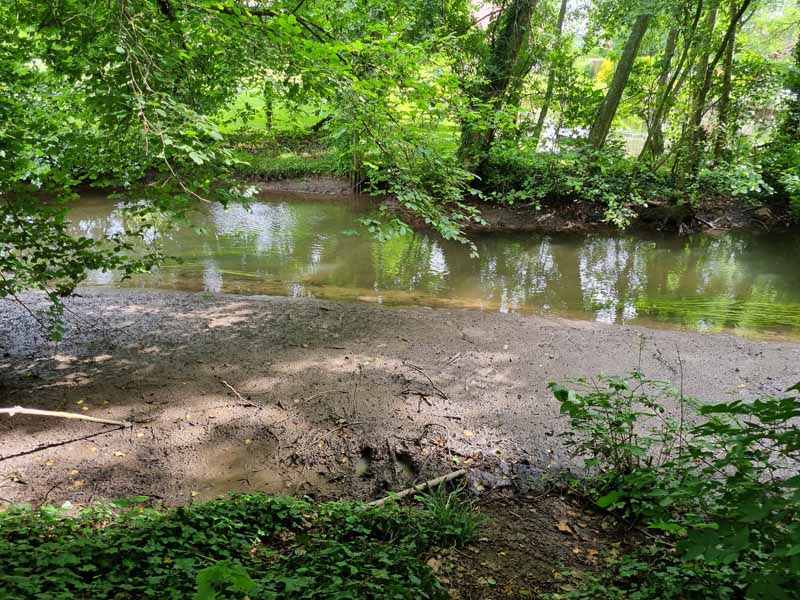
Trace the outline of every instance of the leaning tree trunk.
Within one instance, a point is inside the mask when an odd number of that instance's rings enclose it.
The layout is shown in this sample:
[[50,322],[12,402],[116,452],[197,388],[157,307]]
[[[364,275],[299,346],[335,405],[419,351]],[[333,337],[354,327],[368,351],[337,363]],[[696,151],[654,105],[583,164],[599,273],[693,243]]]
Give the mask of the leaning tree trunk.
[[[533,133],[533,138],[537,143],[541,135],[547,116],[554,91],[556,75],[556,62],[552,62],[548,76],[545,93],[542,104]],[[556,43],[560,45],[563,26],[565,19],[568,0],[562,0],[559,11],[556,29]]]
[[[683,32],[683,47],[679,58],[676,64],[672,66],[675,48],[671,48],[673,41],[668,39],[659,85],[659,90],[655,107],[648,126],[648,135],[639,158],[644,160],[648,157],[655,159],[664,152],[663,125],[676,102],[678,96],[689,74],[691,65],[687,65],[696,43],[697,32],[703,9],[703,0],[698,0],[696,4],[694,16],[685,29],[679,27],[671,31],[670,36],[673,31],[679,35]],[[675,41],[677,44],[677,35]]]
[[[483,83],[476,89],[467,90],[477,100],[476,104],[482,107],[491,106],[491,114],[503,109],[509,95],[513,95],[526,73],[524,64],[531,65],[526,56],[530,40],[530,28],[533,10],[538,0],[511,0],[496,22],[497,29],[490,50],[490,55],[483,70]],[[484,166],[496,134],[496,127],[491,116],[482,115],[475,121],[466,121],[462,123],[461,141],[458,154],[466,168],[480,174]]]
[[[737,29],[746,10],[753,0],[744,0],[739,10],[734,11],[720,46],[710,62],[708,53],[703,54],[699,63],[698,76],[699,81],[694,94],[688,127],[688,145],[685,162],[682,171],[682,176],[689,174],[696,174],[701,166],[705,133],[702,126],[702,120],[707,108],[707,100],[713,84],[713,76],[717,66],[729,46],[734,43]],[[708,32],[713,32],[713,25],[715,21],[717,2],[709,16],[710,27]]]
[[624,48],[620,61],[615,70],[610,87],[599,109],[589,134],[589,141],[592,146],[598,149],[604,145],[620,102],[641,43],[652,19],[652,15],[647,14],[637,17]]

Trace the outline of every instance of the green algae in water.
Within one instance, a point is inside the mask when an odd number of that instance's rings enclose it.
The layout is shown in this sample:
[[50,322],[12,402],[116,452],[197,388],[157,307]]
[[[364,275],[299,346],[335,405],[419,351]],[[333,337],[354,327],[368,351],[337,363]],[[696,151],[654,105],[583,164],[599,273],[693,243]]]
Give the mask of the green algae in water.
[[800,331],[800,306],[793,304],[782,304],[721,299],[702,299],[694,298],[653,300],[645,298],[637,301],[637,307],[641,315],[664,322],[681,323],[699,329],[721,331],[728,329],[739,329],[755,333],[774,331]]

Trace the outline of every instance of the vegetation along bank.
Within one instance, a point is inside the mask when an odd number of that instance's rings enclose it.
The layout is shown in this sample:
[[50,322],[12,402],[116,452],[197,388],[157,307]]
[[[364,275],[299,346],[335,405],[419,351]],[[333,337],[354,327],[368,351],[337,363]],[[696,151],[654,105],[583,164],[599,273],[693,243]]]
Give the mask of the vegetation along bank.
[[[731,260],[700,262],[694,245],[627,243],[613,232],[630,228],[721,235],[734,227],[780,233],[763,255],[786,265],[800,213],[800,8],[794,0],[668,0],[337,1],[327,0],[20,0],[0,5],[0,487],[0,598],[613,598],[796,598],[800,583],[800,456],[796,274],[748,254],[759,238],[732,237],[714,247]],[[262,183],[304,192],[360,192],[376,200],[331,236],[313,203],[295,211],[257,198]],[[514,313],[521,303],[546,296],[555,281],[581,309],[614,324]],[[315,298],[319,280],[364,301],[389,288],[412,307],[396,308]],[[697,332],[631,326],[633,313],[688,314]],[[572,251],[547,236],[529,253],[536,232],[588,233],[602,228],[607,241]],[[345,278],[337,268],[336,242],[343,237],[376,240],[337,261],[359,256]],[[81,218],[89,189],[109,206],[105,220]],[[708,332],[745,323],[770,340]],[[631,289],[647,289],[649,302],[621,302]],[[138,290],[152,276],[174,291]],[[432,309],[420,305],[461,306],[464,299],[483,310]],[[722,299],[715,286],[721,280],[736,283]],[[226,294],[233,280],[252,296]],[[461,284],[471,292],[447,298]]]

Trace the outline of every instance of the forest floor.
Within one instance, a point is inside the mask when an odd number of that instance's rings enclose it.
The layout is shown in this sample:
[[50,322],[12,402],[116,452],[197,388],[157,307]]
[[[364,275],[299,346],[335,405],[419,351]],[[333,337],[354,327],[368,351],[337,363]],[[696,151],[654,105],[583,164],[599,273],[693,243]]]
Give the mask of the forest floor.
[[[553,588],[561,565],[592,568],[600,549],[613,543],[594,514],[562,492],[558,472],[577,466],[559,437],[566,425],[546,384],[580,376],[628,373],[639,366],[648,377],[682,382],[686,394],[712,401],[743,399],[781,392],[798,379],[800,343],[744,339],[724,334],[701,334],[523,315],[447,309],[389,308],[377,305],[290,298],[88,289],[67,303],[69,327],[64,342],[50,343],[25,309],[7,301],[0,308],[0,404],[69,412],[134,422],[130,429],[88,422],[21,415],[0,417],[0,501],[84,504],[94,499],[146,495],[172,505],[249,491],[337,498],[371,499],[459,468],[470,467],[467,484],[481,499],[478,507],[492,517],[481,542],[453,557],[434,559],[462,598],[508,597],[507,586],[534,591]],[[25,298],[35,309],[41,299]],[[541,540],[534,547],[521,538]]]

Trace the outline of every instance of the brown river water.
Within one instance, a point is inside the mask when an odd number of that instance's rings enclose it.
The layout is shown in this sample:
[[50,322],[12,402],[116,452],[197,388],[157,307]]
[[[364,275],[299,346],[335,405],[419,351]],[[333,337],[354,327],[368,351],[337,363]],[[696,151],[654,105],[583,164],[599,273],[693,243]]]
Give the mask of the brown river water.
[[[382,241],[360,231],[358,219],[375,207],[369,198],[269,194],[247,207],[210,205],[192,217],[192,223],[155,233],[165,252],[177,258],[155,272],[123,281],[114,273],[91,273],[88,285],[287,296],[374,302],[390,305],[448,306],[505,312],[528,312],[605,322],[651,325],[703,331],[727,331],[746,336],[800,338],[800,237],[796,234],[732,233],[683,237],[649,234],[482,234],[474,237],[480,257],[471,259],[468,247],[423,231]],[[76,203],[70,215],[76,229],[86,235],[121,232],[124,218],[115,202],[99,196],[86,196]]]

